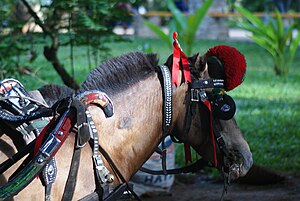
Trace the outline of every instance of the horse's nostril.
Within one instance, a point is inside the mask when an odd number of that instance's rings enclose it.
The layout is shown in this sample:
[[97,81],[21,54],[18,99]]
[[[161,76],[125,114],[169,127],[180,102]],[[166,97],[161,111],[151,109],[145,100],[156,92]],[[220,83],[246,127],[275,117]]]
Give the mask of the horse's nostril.
[[228,156],[228,160],[233,164],[242,164],[244,162],[244,158],[241,153],[237,150],[230,150]]

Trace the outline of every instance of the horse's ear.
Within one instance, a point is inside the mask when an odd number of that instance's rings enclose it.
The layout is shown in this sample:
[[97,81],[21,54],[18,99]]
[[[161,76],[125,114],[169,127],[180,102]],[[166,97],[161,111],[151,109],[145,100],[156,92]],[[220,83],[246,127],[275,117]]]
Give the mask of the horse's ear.
[[205,70],[206,66],[206,58],[205,56],[201,56],[200,53],[197,53],[197,54],[193,56],[188,58],[189,60],[190,65],[191,63],[191,70],[192,72],[197,74],[197,77],[199,77],[201,72],[203,72]]
[[173,54],[171,54],[168,58],[166,62],[165,63],[166,67],[167,65],[168,67],[171,71],[173,63]]

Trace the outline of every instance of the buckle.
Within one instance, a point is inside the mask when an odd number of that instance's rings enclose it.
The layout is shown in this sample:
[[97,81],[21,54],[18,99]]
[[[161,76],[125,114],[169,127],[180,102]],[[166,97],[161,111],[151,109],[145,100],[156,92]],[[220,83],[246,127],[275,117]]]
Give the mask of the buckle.
[[199,102],[200,100],[203,101],[207,100],[208,98],[206,93],[205,90],[201,89],[200,90],[198,89],[191,89],[191,101],[194,102]]
[[191,89],[191,101],[194,102],[199,102],[199,91],[200,93],[199,89]]

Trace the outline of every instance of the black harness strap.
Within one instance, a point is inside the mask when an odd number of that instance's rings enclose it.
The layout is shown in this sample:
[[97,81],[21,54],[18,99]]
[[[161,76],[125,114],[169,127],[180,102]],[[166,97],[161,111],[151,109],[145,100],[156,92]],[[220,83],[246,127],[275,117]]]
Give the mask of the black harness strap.
[[[46,131],[45,137],[47,137],[46,141],[43,144],[34,158],[32,159],[30,155],[24,160],[24,163],[18,168],[22,168],[14,173],[6,184],[0,187],[0,200],[8,198],[14,196],[24,188],[40,173],[47,163],[54,155],[54,154],[61,146],[64,141],[68,135],[69,131],[66,129],[67,133],[62,132],[62,129],[65,125],[65,119],[70,119],[71,122],[70,125],[71,128],[75,123],[73,118],[74,114],[72,110],[67,109],[63,109],[60,117],[54,121],[49,123],[51,124],[50,129]],[[67,104],[70,101],[66,101]],[[53,126],[55,123],[55,129]]]
[[163,132],[161,144],[162,146],[162,168],[164,172],[164,174],[167,174],[166,165],[166,153],[165,138],[169,135],[171,122],[172,120],[172,87],[170,71],[166,65],[159,65],[162,77],[161,82],[161,83],[163,90],[163,125],[162,130]]
[[8,169],[18,161],[21,159],[31,151],[33,150],[35,141],[32,141],[32,142],[23,148],[14,155],[9,158],[4,162],[0,164],[0,175],[1,175]]
[[[188,165],[184,167],[172,169],[165,170],[167,171],[167,174],[172,174],[189,173],[194,173],[205,167],[209,166],[209,164],[206,160],[202,159],[201,159],[199,160],[198,160],[194,163],[190,165]],[[146,173],[156,175],[161,175],[166,173],[162,170],[152,170],[145,168],[141,167],[140,170]]]
[[74,150],[72,160],[68,177],[67,182],[65,186],[64,193],[62,199],[62,201],[65,201],[72,200],[77,181],[77,176],[80,162],[81,148],[76,148],[76,146],[75,145]]
[[75,108],[77,112],[77,124],[78,132],[76,136],[76,138],[73,155],[72,159],[69,173],[67,181],[65,187],[63,196],[62,201],[65,201],[72,200],[77,181],[77,176],[80,163],[81,148],[87,143],[90,137],[88,124],[87,119],[85,113],[85,107],[78,99],[74,98],[72,101],[71,107]]
[[120,179],[120,180],[124,183],[120,185],[122,185],[126,184],[126,189],[130,191],[130,193],[134,196],[136,200],[141,201],[137,194],[134,192],[132,186],[128,183],[119,170],[107,152],[99,145],[99,150],[100,152],[104,157],[107,161],[111,167],[112,169],[115,173]]

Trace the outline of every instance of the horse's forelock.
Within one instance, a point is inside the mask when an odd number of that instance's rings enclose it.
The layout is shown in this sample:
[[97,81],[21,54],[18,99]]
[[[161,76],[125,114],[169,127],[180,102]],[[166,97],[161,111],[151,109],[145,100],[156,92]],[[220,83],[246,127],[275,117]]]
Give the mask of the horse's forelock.
[[145,78],[155,71],[158,64],[158,58],[156,54],[147,54],[140,52],[133,52],[126,54],[110,59],[106,61],[101,65],[93,70],[87,77],[87,79],[83,82],[79,91],[80,93],[89,90],[99,90],[105,92],[109,94],[113,94],[125,89],[129,87],[139,81]]

